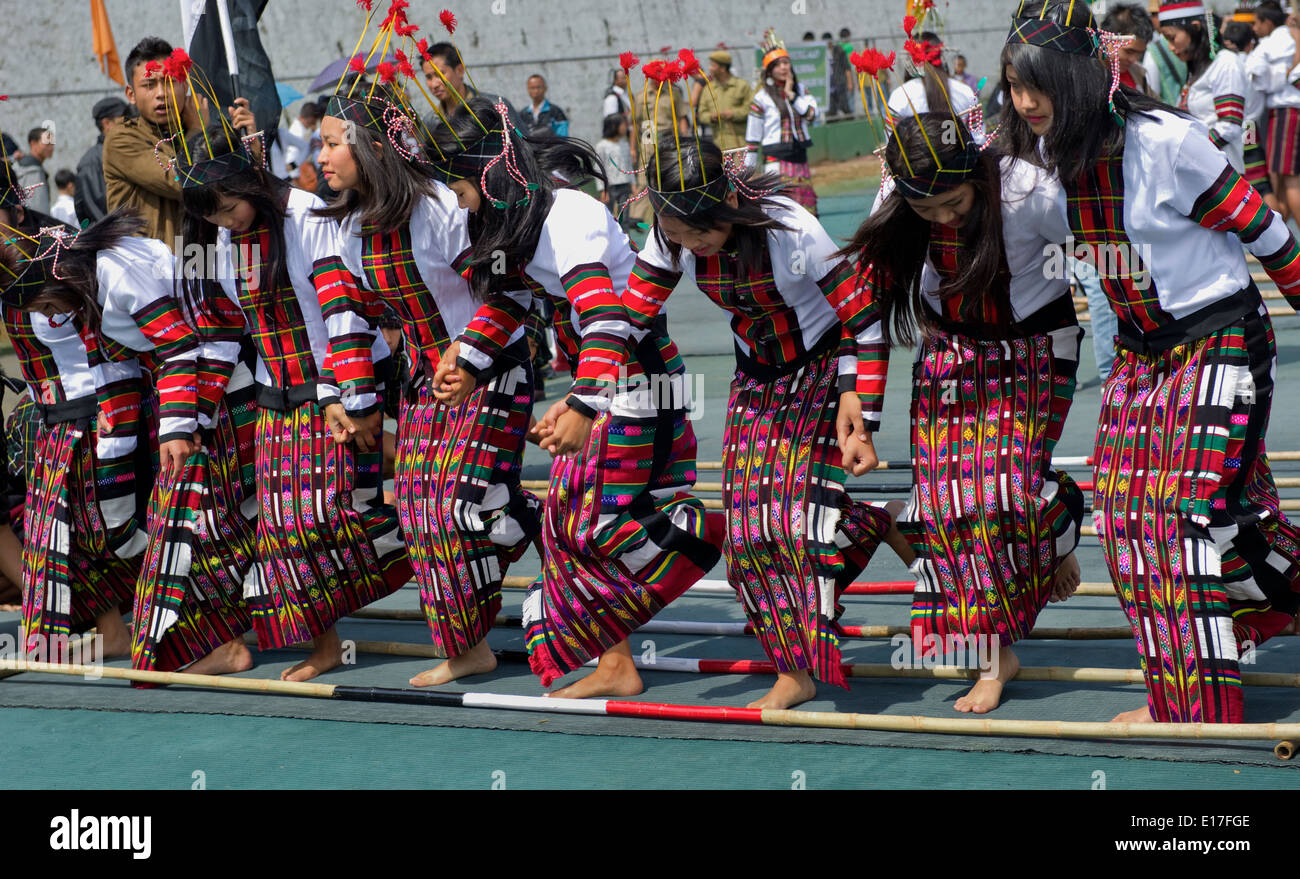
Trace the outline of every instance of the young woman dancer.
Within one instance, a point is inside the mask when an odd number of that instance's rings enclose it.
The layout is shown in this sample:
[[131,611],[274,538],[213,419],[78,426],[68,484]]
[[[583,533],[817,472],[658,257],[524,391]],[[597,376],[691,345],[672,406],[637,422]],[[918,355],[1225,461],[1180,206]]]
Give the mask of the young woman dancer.
[[1241,250],[1245,244],[1293,305],[1300,306],[1300,249],[1282,221],[1240,177],[1200,124],[1128,89],[1121,89],[1098,59],[1092,19],[1085,4],[1059,1],[1022,6],[1003,53],[1004,129],[1016,154],[1041,158],[1062,182],[1059,204],[1075,239],[1098,253],[1103,287],[1119,318],[1119,345],[1114,369],[1104,388],[1097,442],[1094,517],[1109,569],[1133,629],[1147,681],[1148,705],[1119,715],[1116,720],[1238,722],[1245,716],[1238,661],[1242,643],[1260,644],[1287,625],[1300,607],[1300,535],[1282,513],[1264,452],[1273,385],[1275,346],[1271,324]]
[[[411,679],[414,686],[434,685],[496,668],[496,659],[485,639],[500,608],[501,581],[506,566],[519,558],[540,532],[539,501],[520,487],[520,469],[533,399],[533,382],[522,322],[532,300],[527,290],[511,291],[482,311],[456,267],[469,247],[465,210],[458,208],[455,194],[431,177],[432,170],[420,157],[398,152],[415,120],[379,88],[371,98],[337,95],[330,100],[322,126],[321,168],[328,184],[342,194],[322,215],[342,219],[345,262],[367,292],[391,304],[402,319],[405,352],[410,371],[402,398],[395,466],[397,511],[434,641],[449,660]],[[455,407],[437,400],[431,380],[449,343],[461,336],[460,362],[476,379],[476,389]]]
[[[1083,493],[1067,475],[1053,470],[1050,461],[1074,393],[1080,337],[1060,247],[1069,233],[1055,206],[1060,187],[1052,176],[1029,163],[980,151],[968,130],[949,113],[928,113],[898,120],[884,153],[894,187],[844,250],[861,268],[863,281],[895,343],[919,344],[914,372],[912,411],[913,490],[897,526],[912,545],[917,583],[911,617],[915,648],[930,655],[949,644],[967,655],[994,658],[973,688],[955,702],[958,712],[986,713],[997,707],[1005,684],[1020,667],[1011,644],[1028,635],[1047,601],[1067,598],[1079,584],[1079,566],[1074,556],[1083,510]],[[1048,261],[1053,245],[1058,247],[1055,272]]]
[[[129,442],[109,437],[100,413],[91,357],[75,322],[65,314],[46,314],[28,310],[29,300],[40,292],[51,270],[54,239],[40,234],[41,227],[71,228],[22,206],[19,190],[8,184],[0,192],[0,216],[6,244],[0,251],[0,302],[5,330],[16,355],[36,421],[35,441],[27,451],[21,563],[23,649],[33,657],[55,662],[68,658],[59,641],[93,624],[101,641],[102,656],[129,655],[132,640],[121,611],[131,605],[144,542],[137,488],[147,492],[152,471],[148,460],[141,461]],[[8,182],[7,161],[0,170]]]
[[[574,698],[639,694],[644,686],[633,662],[628,636],[702,577],[719,560],[723,517],[706,514],[702,503],[689,492],[695,478],[696,440],[689,420],[685,370],[662,315],[645,330],[633,331],[621,298],[636,257],[626,236],[605,205],[576,190],[555,188],[554,171],[571,180],[601,176],[598,157],[581,141],[525,138],[510,128],[502,106],[477,98],[437,136],[447,160],[439,165],[469,216],[470,248],[463,263],[476,297],[488,301],[521,279],[555,305],[557,340],[574,368],[574,383],[568,398],[553,405],[538,425],[543,444],[555,457],[543,514],[544,574],[525,600],[524,615],[531,666],[544,687],[598,656],[597,671],[551,695]],[[446,362],[435,383],[446,377],[450,391],[438,394],[455,401],[475,385],[473,376]],[[492,272],[500,254],[505,254],[506,274]],[[493,121],[485,135],[478,120]]]
[[1247,86],[1244,66],[1233,52],[1221,50],[1218,45],[1218,21],[1202,4],[1181,1],[1161,4],[1159,14],[1162,33],[1175,53],[1188,66],[1188,82],[1184,85],[1179,106],[1205,125],[1213,143],[1225,152],[1233,168],[1240,174],[1244,172],[1243,142]]
[[135,668],[173,670],[188,665],[191,672],[212,674],[246,670],[253,662],[241,636],[252,626],[241,594],[252,567],[254,530],[239,507],[252,499],[252,423],[251,374],[236,361],[239,343],[229,344],[230,326],[222,315],[189,315],[199,329],[192,329],[175,295],[175,258],[160,241],[138,237],[144,221],[120,211],[48,249],[50,264],[43,286],[22,307],[48,316],[72,314],[90,348],[108,437],[135,437],[140,419],[152,417],[135,384],[136,356],[147,354],[152,364],[158,424],[159,471],[150,504],[148,540],[134,602],[132,655]]
[[[861,413],[879,411],[879,403],[850,392],[861,389],[869,396],[883,372],[887,352],[873,305],[856,288],[852,269],[814,217],[790,199],[773,193],[777,178],[725,173],[721,151],[709,141],[665,138],[659,143],[658,174],[650,174],[655,223],[622,297],[635,326],[650,329],[672,290],[685,275],[730,315],[737,359],[724,438],[723,490],[728,529],[723,551],[731,584],[739,591],[760,643],[779,670],[775,687],[750,707],[786,708],[815,697],[813,677],[846,687],[834,625],[839,592],[861,572],[891,525],[888,511],[850,500],[842,487],[846,465],[859,475],[875,465],[875,455]],[[845,435],[849,452],[836,451],[837,432]]]
[[191,136],[189,154],[208,156],[197,173],[183,175],[184,237],[187,246],[215,247],[232,261],[218,282],[186,277],[183,292],[191,312],[207,311],[211,297],[226,297],[239,306],[256,350],[256,463],[258,503],[256,589],[246,597],[262,650],[315,639],[312,655],[283,673],[282,680],[306,681],[342,663],[342,648],[336,625],[340,618],[393,592],[411,578],[393,507],[382,503],[382,389],[375,380],[389,351],[341,259],[342,241],[336,222],[314,215],[324,201],[269,174],[252,162],[237,135],[217,126]]

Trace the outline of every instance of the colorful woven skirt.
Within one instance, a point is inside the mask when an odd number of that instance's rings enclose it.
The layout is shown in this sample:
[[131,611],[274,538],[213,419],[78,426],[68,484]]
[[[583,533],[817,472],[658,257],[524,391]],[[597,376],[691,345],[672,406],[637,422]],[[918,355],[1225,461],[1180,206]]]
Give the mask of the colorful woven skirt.
[[818,212],[817,205],[817,198],[812,182],[812,170],[807,162],[793,162],[769,159],[765,164],[765,172],[779,175],[785,188],[782,194],[800,204],[816,217]]
[[109,550],[110,537],[118,524],[106,519],[96,496],[100,473],[94,451],[94,433],[72,421],[38,428],[25,504],[25,539],[23,547],[23,626],[26,650],[56,660],[50,639],[87,628],[98,615],[130,606],[141,559],[120,559]]
[[398,514],[434,644],[449,657],[460,656],[485,639],[501,606],[500,588],[506,566],[520,557],[540,531],[540,501],[519,487],[523,448],[533,401],[531,376],[526,366],[514,366],[485,385],[479,386],[460,407],[451,408],[435,400],[426,381],[415,400],[402,399],[395,464],[395,486]]
[[1289,107],[1269,109],[1268,118],[1268,135],[1266,151],[1267,167],[1269,171],[1286,176],[1300,174],[1300,109]]
[[1133,630],[1147,684],[1149,710],[1154,720],[1172,722],[1242,722],[1245,712],[1239,666],[1241,655],[1285,628],[1300,608],[1300,532],[1280,513],[1277,492],[1266,458],[1264,441],[1271,407],[1275,348],[1272,326],[1261,304],[1260,311],[1193,343],[1154,353],[1139,353],[1121,344],[1112,374],[1104,389],[1096,452],[1096,495],[1094,517],[1109,570]]
[[11,528],[20,541],[23,539],[27,486],[34,481],[34,469],[37,456],[36,450],[41,423],[40,413],[30,395],[21,393],[5,423],[5,442],[7,454],[7,493],[4,503],[8,509]]
[[411,578],[411,570],[400,538],[395,507],[382,504],[382,449],[360,453],[352,443],[337,445],[317,405],[313,401],[284,412],[264,408],[258,411],[256,429],[256,463],[258,503],[256,582],[252,593],[245,595],[262,650],[302,642],[327,632],[341,618],[395,591]]
[[524,617],[531,668],[545,686],[621,642],[691,586],[719,561],[725,521],[720,513],[707,514],[701,501],[689,493],[696,477],[696,439],[685,410],[626,407],[624,395],[594,420],[588,443],[580,454],[555,459],[543,515],[544,575],[525,599]]
[[728,532],[723,547],[730,584],[737,589],[761,645],[780,672],[807,669],[818,679],[847,688],[840,661],[840,650],[833,623],[839,612],[838,595],[862,571],[891,524],[886,510],[850,500],[843,487],[844,473],[835,428],[839,394],[835,391],[837,359],[833,348],[791,374],[772,379],[755,377],[738,368],[732,387],[724,436],[723,493]]
[[159,478],[150,501],[149,540],[135,597],[132,655],[134,668],[173,671],[197,660],[253,627],[243,594],[253,588],[257,505],[254,450],[255,411],[252,378],[242,363],[235,370],[213,418],[212,428],[203,433],[203,447],[190,456],[176,479]]
[[914,370],[912,413],[913,490],[897,525],[917,556],[911,571],[918,578],[910,617],[914,646],[929,657],[943,644],[991,650],[1026,637],[1050,597],[1057,565],[1076,548],[1083,511],[1083,493],[1069,476],[1049,466],[1075,390],[1081,328],[1070,326],[1048,333],[999,341],[982,341],[937,330],[924,339]]

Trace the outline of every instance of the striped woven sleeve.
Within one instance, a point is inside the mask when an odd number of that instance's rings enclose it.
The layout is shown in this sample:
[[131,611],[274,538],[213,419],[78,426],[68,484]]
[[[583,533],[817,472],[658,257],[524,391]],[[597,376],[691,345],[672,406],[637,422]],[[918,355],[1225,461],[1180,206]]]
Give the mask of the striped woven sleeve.
[[120,558],[132,558],[144,551],[148,541],[136,508],[136,480],[144,477],[138,473],[135,459],[140,433],[143,400],[147,385],[137,360],[133,357],[122,360],[108,360],[93,334],[87,333],[82,337],[86,342],[88,364],[95,382],[100,416],[95,427],[97,500],[106,534],[106,546]]
[[662,310],[669,296],[681,278],[681,273],[655,264],[655,257],[661,253],[654,243],[652,234],[647,240],[646,246],[638,256],[622,297],[622,301],[632,325],[639,329],[648,329]]
[[840,393],[856,391],[861,401],[864,426],[871,431],[879,430],[881,422],[889,353],[869,278],[855,272],[847,260],[841,260],[832,270],[816,282],[844,326],[839,352],[839,368],[838,389]]
[[1215,146],[1221,148],[1232,143],[1241,143],[1244,137],[1244,97],[1240,94],[1227,93],[1215,95],[1214,101],[1217,118],[1210,126],[1210,139]]
[[370,309],[353,276],[337,254],[315,255],[310,272],[328,338],[326,354],[319,381],[318,405],[322,408],[335,402],[341,402],[347,411],[354,414],[368,414],[381,406],[371,353],[377,330],[368,313]]
[[[520,277],[518,289],[492,296],[479,307],[458,339],[461,346],[457,364],[479,379],[498,359],[527,318],[532,306],[532,293],[526,287],[526,282]],[[465,248],[452,262],[452,267],[468,281],[473,271],[469,247]]]
[[139,330],[152,343],[158,364],[155,380],[159,421],[159,442],[189,438],[198,430],[199,398],[199,370],[200,342],[195,332],[185,320],[176,300],[170,296],[164,295],[131,312],[131,316]]
[[1174,171],[1176,193],[1197,193],[1186,214],[1201,226],[1217,231],[1235,233],[1244,246],[1258,258],[1262,266],[1292,307],[1300,311],[1300,247],[1280,215],[1268,208],[1259,194],[1229,165],[1225,156],[1202,137],[1193,136],[1183,139]]
[[606,411],[620,382],[620,372],[625,369],[633,326],[621,296],[616,292],[607,267],[602,263],[588,263],[573,267],[560,278],[572,307],[581,339],[570,397],[570,406],[575,400],[595,411]]
[[199,341],[199,354],[197,370],[198,398],[198,423],[201,428],[209,428],[235,367],[240,361],[242,340],[246,334],[246,322],[241,308],[226,295],[208,295],[201,312],[195,316],[193,324]]

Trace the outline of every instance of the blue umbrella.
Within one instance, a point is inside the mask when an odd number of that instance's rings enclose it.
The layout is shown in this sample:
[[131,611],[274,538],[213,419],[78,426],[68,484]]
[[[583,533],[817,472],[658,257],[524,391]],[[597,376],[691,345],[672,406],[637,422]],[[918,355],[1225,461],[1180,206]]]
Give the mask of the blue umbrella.
[[283,83],[277,82],[276,89],[282,106],[287,107],[294,102],[302,98],[304,95],[292,87]]
[[[308,88],[309,93],[328,87],[332,93],[347,69],[351,59],[350,58],[339,59],[331,63],[319,73]],[[384,62],[395,63],[396,59],[394,55],[390,53],[382,57],[378,54],[372,57],[366,68],[368,72],[374,72],[379,64]]]

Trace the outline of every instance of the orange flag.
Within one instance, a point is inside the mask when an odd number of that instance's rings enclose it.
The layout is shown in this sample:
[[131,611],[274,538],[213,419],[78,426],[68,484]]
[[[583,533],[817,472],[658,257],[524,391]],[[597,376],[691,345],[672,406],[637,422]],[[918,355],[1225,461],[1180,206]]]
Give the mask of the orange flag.
[[125,85],[121,64],[117,51],[108,16],[103,0],[90,0],[93,32],[93,51],[99,60],[102,72],[118,83]]

